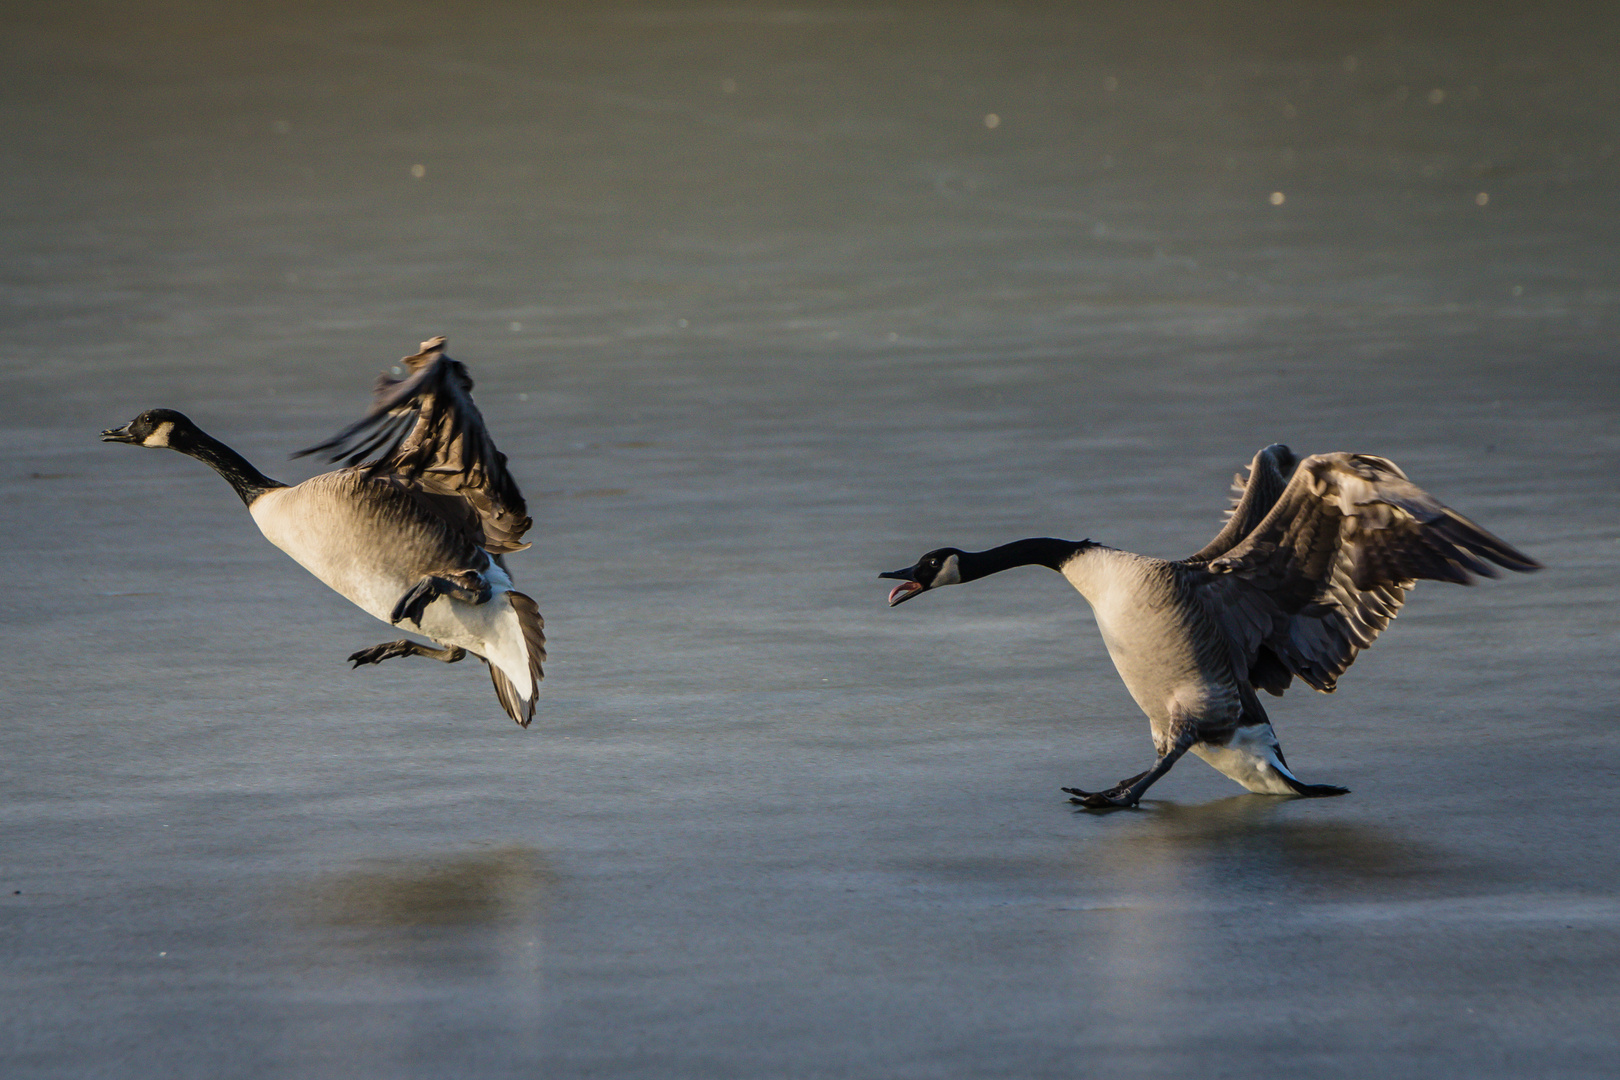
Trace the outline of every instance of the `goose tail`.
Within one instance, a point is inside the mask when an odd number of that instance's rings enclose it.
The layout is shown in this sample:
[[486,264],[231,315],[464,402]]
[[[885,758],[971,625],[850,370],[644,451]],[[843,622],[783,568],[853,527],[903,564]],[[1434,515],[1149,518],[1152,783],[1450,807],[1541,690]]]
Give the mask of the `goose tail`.
[[503,658],[504,663],[486,658],[493,685],[500,701],[507,714],[522,727],[527,728],[534,715],[539,682],[543,677],[542,663],[546,659],[544,623],[534,600],[525,594],[511,591],[504,594],[514,613],[522,638],[521,649],[501,650],[514,654]]
[[1333,785],[1304,783],[1295,776],[1287,764],[1271,725],[1267,723],[1240,726],[1223,746],[1200,742],[1191,747],[1192,752],[1249,791],[1264,794],[1322,797],[1345,794],[1348,789]]

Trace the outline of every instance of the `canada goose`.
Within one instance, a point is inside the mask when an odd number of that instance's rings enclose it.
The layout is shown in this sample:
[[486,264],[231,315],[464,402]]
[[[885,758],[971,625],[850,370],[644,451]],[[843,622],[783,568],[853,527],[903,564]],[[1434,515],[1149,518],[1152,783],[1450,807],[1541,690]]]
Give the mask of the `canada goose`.
[[464,365],[444,354],[446,339],[437,336],[403,361],[410,371],[401,378],[379,377],[371,412],[332,439],[294,455],[323,453],[348,465],[290,487],[266,477],[240,455],[172,409],[149,409],[121,428],[102,431],[102,440],[178,450],[211,466],[232,485],[265,537],[330,587],[371,614],[395,626],[410,624],[439,648],[402,638],[362,650],[348,658],[356,668],[392,657],[419,655],[453,664],[470,652],[486,662],[502,707],[524,728],[532,721],[545,652],[542,619],[532,598],[514,590],[502,556],[531,546],[520,539],[531,525],[522,497],[471,398],[472,381]]
[[1287,447],[1276,443],[1255,455],[1246,480],[1234,476],[1235,499],[1225,526],[1207,546],[1185,560],[1170,562],[1113,549],[1089,540],[1025,539],[983,552],[944,548],[928,552],[912,567],[879,575],[900,581],[887,598],[891,607],[931,589],[973,580],[1020,565],[1043,565],[1059,572],[1089,601],[1108,651],[1134,700],[1149,718],[1158,758],[1153,767],[1098,793],[1066,787],[1072,802],[1090,808],[1131,807],[1188,749],[1251,792],[1322,797],[1347,793],[1341,786],[1303,784],[1288,768],[1256,690],[1280,696],[1296,676],[1320,692],[1333,692],[1338,677],[1394,618],[1417,578],[1471,584],[1474,575],[1497,576],[1491,564],[1517,571],[1533,571],[1541,565],[1450,509],[1410,482],[1393,461],[1365,454],[1329,453],[1298,460]]

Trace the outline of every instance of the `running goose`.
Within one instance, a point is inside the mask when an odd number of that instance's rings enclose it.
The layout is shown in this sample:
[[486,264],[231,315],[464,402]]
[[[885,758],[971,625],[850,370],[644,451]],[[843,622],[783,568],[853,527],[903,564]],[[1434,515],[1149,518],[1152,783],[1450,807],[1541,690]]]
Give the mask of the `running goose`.
[[409,370],[402,378],[379,377],[371,412],[332,439],[293,455],[324,454],[347,465],[290,487],[265,476],[239,454],[172,409],[149,409],[121,428],[103,431],[102,440],[178,450],[211,466],[232,485],[265,537],[330,587],[381,620],[431,638],[437,648],[407,639],[386,642],[350,655],[353,667],[416,654],[453,664],[470,652],[486,662],[503,709],[524,728],[532,721],[545,652],[542,619],[533,600],[513,587],[502,556],[531,546],[521,540],[531,524],[523,498],[472,399],[472,381],[464,365],[445,355],[446,338],[436,337],[402,362]]
[[1280,696],[1296,677],[1320,692],[1333,692],[1338,678],[1390,623],[1418,578],[1471,585],[1474,575],[1498,576],[1491,564],[1515,571],[1534,571],[1540,564],[1451,510],[1412,483],[1394,463],[1381,457],[1340,452],[1297,459],[1287,447],[1277,443],[1258,452],[1246,478],[1234,477],[1236,497],[1224,529],[1203,549],[1178,563],[1145,557],[1084,540],[1024,539],[980,553],[944,547],[927,553],[911,568],[880,574],[899,581],[887,598],[891,607],[931,589],[973,580],[1020,565],[1042,565],[1059,572],[1089,601],[1110,656],[1134,700],[1148,716],[1158,759],[1151,768],[1100,792],[1064,787],[1074,804],[1095,808],[1130,807],[1189,750],[1250,791],[1278,795],[1327,796],[1347,793],[1341,786],[1303,784],[1289,769],[1256,690]]

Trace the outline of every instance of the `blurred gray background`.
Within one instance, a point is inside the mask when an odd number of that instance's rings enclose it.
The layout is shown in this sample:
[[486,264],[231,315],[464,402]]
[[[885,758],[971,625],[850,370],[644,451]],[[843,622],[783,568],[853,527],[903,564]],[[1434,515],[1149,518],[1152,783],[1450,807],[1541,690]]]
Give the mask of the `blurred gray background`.
[[[1612,1076],[1620,1070],[1616,620],[1620,250],[1620,7],[1595,3],[472,3],[7,4],[0,44],[5,399],[0,520],[10,586],[0,593],[0,1071],[9,1077],[821,1077]],[[1297,688],[1270,708],[1292,766],[1354,794],[1315,802],[1251,796],[1189,758],[1134,813],[1076,814],[1058,788],[1107,784],[1152,762],[1146,724],[1113,672],[1083,601],[1057,576],[1029,568],[886,610],[877,574],[932,548],[1055,534],[1180,558],[1214,534],[1232,471],[1268,442],[1389,455],[1435,495],[1548,564],[1544,573],[1469,589],[1427,584],[1331,698]],[[480,406],[530,500],[536,546],[511,564],[546,616],[552,658],[533,730],[506,721],[480,668],[402,661],[350,673],[342,657],[393,635],[267,545],[226,485],[193,460],[96,441],[145,407],[177,407],[283,481],[318,468],[286,457],[360,415],[373,374],[439,332],[475,375]]]

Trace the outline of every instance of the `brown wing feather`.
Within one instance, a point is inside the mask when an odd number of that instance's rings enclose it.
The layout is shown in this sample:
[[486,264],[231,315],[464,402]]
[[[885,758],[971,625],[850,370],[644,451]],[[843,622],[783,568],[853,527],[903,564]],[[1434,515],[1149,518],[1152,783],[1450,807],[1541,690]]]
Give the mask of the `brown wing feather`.
[[1495,577],[1497,567],[1525,572],[1541,565],[1447,507],[1408,480],[1393,462],[1368,455],[1333,453],[1305,458],[1266,516],[1239,543],[1206,563],[1188,559],[1182,571],[1196,574],[1207,613],[1229,634],[1253,684],[1279,695],[1295,674],[1317,690],[1330,691],[1361,650],[1369,647],[1399,611],[1406,594],[1420,578],[1471,584],[1475,575]]
[[444,354],[446,338],[438,337],[423,343],[420,352],[403,360],[411,372],[402,378],[379,376],[371,412],[327,441],[293,455],[320,454],[355,467],[363,465],[368,476],[389,475],[438,500],[460,499],[476,514],[482,534],[479,543],[493,554],[526,549],[522,537],[532,524],[523,497],[506,467],[506,458],[495,446],[471,397],[473,382],[464,365]]
[[1297,463],[1297,459],[1288,447],[1280,443],[1270,445],[1257,453],[1248,467],[1250,476],[1234,475],[1232,485],[1234,496],[1224,527],[1205,547],[1184,561],[1190,563],[1203,563],[1225,554],[1252,532],[1269,513],[1285,489]]

